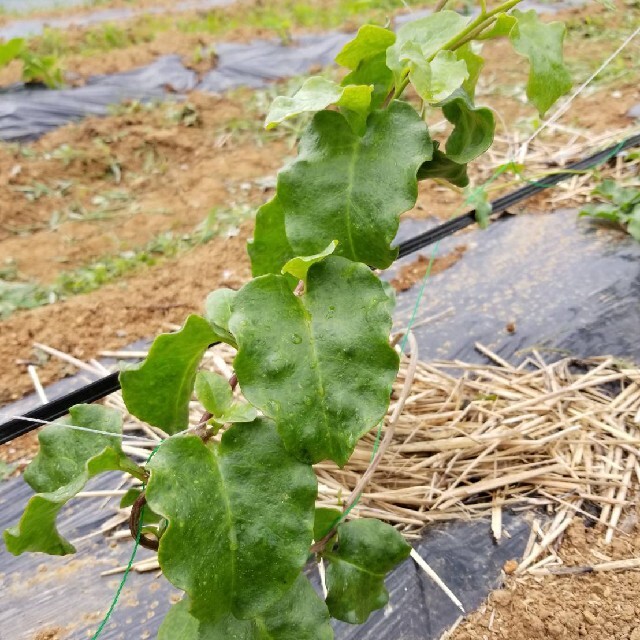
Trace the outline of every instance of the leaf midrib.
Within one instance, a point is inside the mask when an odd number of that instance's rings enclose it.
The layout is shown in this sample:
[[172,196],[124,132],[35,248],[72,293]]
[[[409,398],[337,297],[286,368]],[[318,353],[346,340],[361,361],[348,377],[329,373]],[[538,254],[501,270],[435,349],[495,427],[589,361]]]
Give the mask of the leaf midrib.
[[355,182],[354,178],[356,165],[359,158],[361,145],[361,140],[357,138],[351,146],[351,158],[349,162],[347,173],[346,206],[345,212],[346,218],[346,227],[349,244],[353,257],[357,260],[358,256],[354,244],[352,233],[352,222],[351,218],[352,200],[353,193]]
[[366,574],[378,578],[384,578],[387,573],[377,573],[370,570],[342,557],[331,552],[324,552],[323,557],[327,558],[333,562],[340,562],[349,565]]
[[324,428],[331,446],[331,452],[333,453],[334,442],[333,435],[329,425],[328,413],[326,403],[326,387],[322,373],[320,360],[318,353],[311,315],[304,304],[301,298],[296,297],[296,300],[300,306],[302,312],[302,316],[309,336],[309,346],[313,360],[317,365],[315,369],[316,373],[315,377],[317,384],[317,391],[318,395],[321,399],[322,415],[324,424]]

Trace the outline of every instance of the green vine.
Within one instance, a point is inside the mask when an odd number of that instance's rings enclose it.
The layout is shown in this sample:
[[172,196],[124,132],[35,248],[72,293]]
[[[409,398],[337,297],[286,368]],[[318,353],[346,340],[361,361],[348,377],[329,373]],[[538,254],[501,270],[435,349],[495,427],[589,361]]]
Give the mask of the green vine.
[[[144,482],[144,492],[130,496],[132,537],[157,551],[163,574],[186,595],[167,615],[158,637],[164,640],[331,640],[331,617],[358,625],[388,602],[384,576],[408,556],[411,548],[395,528],[374,519],[345,519],[383,454],[383,446],[345,508],[315,510],[317,483],[312,464],[328,460],[345,466],[360,439],[385,418],[399,364],[398,353],[389,340],[395,299],[372,269],[389,268],[398,254],[393,245],[401,215],[415,205],[419,179],[440,179],[462,188],[468,184],[466,167],[492,145],[495,125],[492,110],[474,104],[475,88],[484,62],[477,43],[504,37],[531,63],[526,94],[542,114],[571,87],[562,56],[564,28],[560,23],[542,24],[535,12],[513,10],[520,0],[510,0],[490,9],[482,2],[476,19],[443,9],[393,31],[368,24],[335,58],[347,71],[341,85],[319,77],[309,78],[294,96],[276,98],[266,120],[267,129],[304,112],[316,113],[300,138],[298,157],[279,173],[275,197],[259,209],[249,250],[254,278],[238,291],[218,290],[208,296],[204,316],[190,316],[179,332],[158,337],[143,364],[121,372],[122,393],[129,412],[168,435],[143,470],[125,456],[120,443],[122,416],[100,406],[75,406],[68,421],[86,431],[69,430],[61,423],[42,429],[40,453],[24,475],[35,491],[18,525],[4,533],[8,551],[65,554],[75,550],[56,530],[56,513],[98,472],[121,470]],[[237,350],[232,380],[198,369],[204,353],[215,342],[225,342]],[[311,555],[326,562],[327,599],[318,597],[303,571]],[[433,141],[423,117],[427,107],[440,109],[453,128],[446,141]],[[199,424],[189,429],[189,406],[194,392],[204,412]],[[418,111],[403,97],[409,87],[422,101]]]

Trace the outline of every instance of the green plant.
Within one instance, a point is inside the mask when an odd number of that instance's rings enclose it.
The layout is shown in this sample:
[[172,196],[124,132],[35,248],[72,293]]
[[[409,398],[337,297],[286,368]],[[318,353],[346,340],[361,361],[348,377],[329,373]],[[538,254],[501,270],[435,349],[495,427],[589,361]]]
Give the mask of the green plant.
[[[373,519],[345,520],[358,498],[358,490],[340,508],[315,510],[317,483],[312,464],[327,460],[346,465],[359,439],[381,422],[389,407],[392,384],[398,373],[399,357],[389,340],[394,299],[371,268],[386,269],[397,258],[393,244],[401,215],[416,203],[418,179],[439,178],[466,185],[465,166],[490,148],[495,128],[492,111],[474,104],[474,90],[483,62],[471,42],[508,36],[516,51],[531,62],[527,94],[542,114],[571,86],[562,58],[563,26],[542,23],[533,11],[508,13],[519,1],[510,0],[490,10],[483,3],[476,19],[445,10],[402,27],[397,34],[377,26],[364,26],[335,59],[349,71],[341,85],[321,77],[308,79],[294,96],[276,98],[267,117],[267,129],[307,111],[315,114],[301,136],[298,157],[279,173],[276,196],[258,210],[254,237],[249,247],[254,278],[238,291],[219,289],[207,297],[204,316],[190,315],[180,332],[157,337],[144,363],[120,373],[123,397],[129,413],[168,434],[144,467],[136,467],[120,450],[121,415],[96,405],[73,408],[70,422],[101,434],[70,431],[60,424],[45,428],[41,435],[41,452],[24,476],[39,493],[31,499],[19,524],[4,534],[10,552],[39,551],[63,555],[74,550],[55,528],[55,514],[94,474],[113,469],[126,470],[146,485],[132,509],[132,535],[144,545],[156,549],[165,576],[186,595],[168,614],[159,633],[159,639],[330,640],[330,617],[358,625],[388,602],[384,576],[409,555],[410,547],[394,527]],[[197,370],[204,353],[215,342],[225,342],[237,350],[232,379]],[[421,115],[427,106],[440,108],[453,129],[446,140],[436,146]],[[320,599],[302,572],[310,554],[326,562],[327,599]],[[190,428],[189,409],[194,391],[202,409],[202,418]],[[424,105],[418,111],[402,97],[410,84]],[[364,480],[374,471],[388,443],[393,421]],[[159,525],[139,527],[147,509],[159,517]],[[58,464],[56,456],[63,451],[66,464]]]
[[63,82],[62,70],[57,56],[40,54],[26,46],[24,39],[15,38],[0,45],[0,67],[7,65],[11,61],[18,59],[22,64],[22,76],[25,83],[42,83],[52,88],[61,86]]
[[636,186],[629,186],[619,185],[614,179],[606,179],[591,192],[602,202],[588,204],[583,207],[579,214],[582,217],[589,217],[614,223],[621,226],[635,239],[640,241],[640,188]]

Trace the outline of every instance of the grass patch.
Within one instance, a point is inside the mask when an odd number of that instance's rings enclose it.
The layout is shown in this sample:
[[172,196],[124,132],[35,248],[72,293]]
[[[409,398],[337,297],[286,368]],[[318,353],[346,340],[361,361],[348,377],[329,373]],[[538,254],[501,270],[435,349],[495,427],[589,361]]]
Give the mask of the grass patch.
[[[186,17],[174,15],[142,15],[131,20],[125,25],[106,23],[73,34],[61,29],[46,29],[42,35],[29,40],[29,47],[34,53],[63,57],[71,55],[91,56],[155,40],[162,34],[170,30],[177,30],[184,33],[219,37],[236,30],[249,28],[264,31],[269,35],[289,40],[291,30],[308,28],[325,30],[341,27],[347,22],[356,26],[366,23],[385,24],[391,14],[406,7],[422,7],[434,4],[434,0],[405,0],[401,3],[397,0],[328,0],[320,6],[298,0],[278,0],[274,2],[252,5],[235,5],[217,8]],[[465,7],[467,2],[457,3]]]

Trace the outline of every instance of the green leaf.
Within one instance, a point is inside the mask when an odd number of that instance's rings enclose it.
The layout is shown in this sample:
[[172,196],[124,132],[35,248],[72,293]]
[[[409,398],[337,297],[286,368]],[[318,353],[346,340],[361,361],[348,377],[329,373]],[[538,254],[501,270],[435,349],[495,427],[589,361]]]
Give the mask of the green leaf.
[[389,596],[384,584],[385,575],[410,555],[411,548],[394,528],[377,520],[367,519],[358,519],[338,526],[338,540],[336,548],[324,553],[323,557],[329,561],[326,574],[328,593],[326,602],[333,617],[352,624],[363,624],[368,618],[370,613],[385,606],[388,602]]
[[218,423],[253,422],[258,417],[254,408],[242,402],[234,402],[233,393],[229,383],[225,378],[212,372],[201,371],[196,375],[195,389],[198,399],[207,411],[212,414]]
[[440,102],[446,99],[455,91],[460,88],[465,81],[469,78],[469,73],[466,66],[466,62],[458,58],[454,52],[450,51],[440,51],[430,64],[431,73],[430,88],[428,94],[421,97],[430,102]]
[[379,108],[384,104],[393,87],[394,81],[394,76],[392,71],[387,67],[386,60],[386,53],[382,52],[371,58],[361,61],[357,68],[346,76],[343,80],[342,85],[369,85],[373,87],[373,91],[371,95],[371,110]]
[[271,129],[287,119],[298,115],[304,112],[312,112],[319,111],[333,104],[344,108],[358,115],[358,128],[362,129],[369,111],[371,100],[372,87],[365,85],[355,85],[341,86],[330,80],[319,76],[308,78],[293,97],[279,96],[273,101],[265,122],[266,129]]
[[280,274],[283,265],[289,260],[297,256],[286,237],[284,211],[280,200],[277,196],[262,206],[257,212],[255,225],[254,238],[248,245],[248,251],[252,266],[252,275],[255,277],[269,273]]
[[367,267],[332,255],[309,269],[305,295],[298,297],[293,294],[283,276],[264,276],[244,285],[234,301],[230,327],[238,341],[239,351],[233,366],[246,399],[274,420],[288,450],[302,460],[316,462],[330,458],[342,466],[349,458],[358,440],[383,418],[389,403],[391,387],[398,370],[398,356],[388,341],[391,324],[392,303],[379,280]]
[[515,10],[513,14],[517,20],[510,33],[510,38],[515,50],[522,55],[528,58],[530,63],[530,71],[527,86],[527,95],[530,100],[537,108],[541,116],[563,95],[569,91],[572,85],[570,74],[563,60],[563,43],[566,30],[565,26],[559,22],[554,22],[547,24],[541,22],[535,10],[524,12]]
[[446,154],[452,160],[460,164],[467,164],[487,151],[493,143],[495,128],[495,121],[493,111],[485,107],[475,107],[467,94],[463,90],[458,90],[440,105],[447,120],[453,124],[454,128],[446,143]]
[[206,410],[216,417],[220,417],[230,408],[233,403],[233,392],[229,383],[225,378],[218,374],[208,371],[201,371],[197,373],[195,383],[195,390],[197,398]]
[[635,208],[627,225],[627,232],[636,240],[640,242],[640,205]]
[[80,491],[91,477],[109,470],[127,470],[136,466],[125,457],[121,449],[122,417],[119,412],[97,405],[78,405],[70,409],[69,423],[91,431],[99,431],[113,434],[118,437],[69,429],[61,423],[46,426],[39,434],[40,451],[24,473],[24,480],[38,493],[30,499],[18,525],[3,532],[8,551],[15,555],[28,551],[59,555],[74,553],[76,549],[58,533],[56,526],[56,517],[61,508]]
[[221,340],[206,319],[192,314],[179,332],[161,335],[155,339],[147,357],[143,363],[120,373],[123,398],[129,412],[141,420],[172,434],[187,428],[189,416],[189,403],[193,391],[197,369],[202,357],[211,343]]
[[502,13],[498,14],[497,18],[491,27],[482,32],[476,39],[479,40],[486,40],[509,36],[517,23],[517,19],[514,15]]
[[344,46],[340,53],[335,58],[336,63],[352,70],[357,69],[363,61],[369,60],[377,56],[381,53],[385,53],[388,48],[396,42],[396,36],[392,31],[375,25],[364,25],[359,30],[355,38]]
[[342,113],[356,135],[362,135],[366,130],[366,122],[371,109],[371,102],[374,87],[361,85],[358,86],[350,85],[344,87],[344,92],[341,99],[336,103]]
[[[423,164],[420,168],[417,175],[419,180],[432,179],[444,179],[453,184],[459,187],[466,187],[469,183],[466,164],[460,164],[454,161],[436,147],[434,149],[434,155],[432,160]],[[435,146],[440,144],[434,141]]]
[[397,300],[397,294],[395,288],[389,282],[385,281],[381,281],[384,290],[389,300],[391,310],[395,309]]
[[477,187],[470,190],[467,190],[465,202],[471,207],[475,209],[475,214],[476,220],[481,229],[486,229],[489,224],[492,211],[492,206],[487,191],[481,187]]
[[485,62],[483,58],[474,51],[473,44],[470,42],[457,49],[455,53],[457,58],[465,62],[469,76],[462,84],[462,88],[473,100],[475,95],[476,86]]
[[625,211],[630,211],[636,203],[640,202],[640,192],[639,188],[624,186],[612,179],[604,179],[592,192],[593,195],[598,195],[610,201],[616,205],[621,209]]
[[452,51],[440,51],[431,62],[426,59],[419,46],[415,43],[409,42],[403,50],[408,63],[409,79],[416,91],[425,102],[436,103],[446,99],[469,78],[465,60],[461,59]]
[[[177,603],[173,605],[165,617],[158,631],[157,640],[203,640],[199,632],[200,622],[189,612],[190,606],[189,598],[186,596]],[[239,635],[234,636],[227,633],[226,637],[230,640],[245,640],[245,636]]]
[[16,58],[24,51],[24,39],[20,38],[14,38],[4,43],[0,44],[0,67],[3,67]]
[[163,622],[158,635],[158,640],[332,640],[334,636],[329,621],[329,613],[325,604],[317,595],[306,577],[300,575],[292,587],[284,597],[260,616],[250,621],[237,619],[230,615],[217,622],[199,622],[189,611],[189,601],[186,597],[172,608]]
[[615,204],[606,204],[600,203],[602,204],[585,204],[579,213],[580,218],[581,217],[589,216],[598,219],[602,219],[616,223],[620,223],[620,210]]
[[288,273],[297,279],[302,280],[306,283],[306,279],[308,270],[312,265],[323,260],[330,255],[333,254],[338,244],[338,241],[332,241],[325,250],[312,256],[305,256],[293,258],[286,263],[282,269],[283,274]]
[[138,487],[134,487],[129,489],[122,497],[120,503],[120,508],[123,509],[132,506],[141,494],[142,493],[142,489]]
[[209,294],[205,303],[205,316],[215,332],[221,340],[235,348],[236,346],[235,340],[228,330],[228,322],[230,315],[230,308],[232,300],[236,292],[227,288],[223,288],[214,291]]
[[278,196],[285,213],[286,236],[296,255],[310,255],[321,252],[333,240],[340,241],[335,253],[377,268],[387,268],[395,259],[398,249],[389,247],[397,232],[400,214],[410,209],[415,203],[417,196],[416,172],[420,165],[431,158],[433,147],[426,125],[410,105],[395,101],[385,110],[373,112],[369,117],[365,134],[361,137],[354,134],[344,118],[337,112],[321,111],[316,115],[301,139],[298,159],[278,175]]
[[341,519],[342,513],[340,510],[328,508],[317,508],[315,512],[314,529],[314,540],[317,541],[321,540],[332,528]]
[[387,66],[395,73],[397,78],[401,77],[407,62],[407,52],[416,50],[414,45],[418,45],[426,62],[445,44],[464,29],[471,19],[463,16],[454,11],[444,10],[430,15],[424,18],[405,24],[398,30],[396,43],[387,49]]
[[272,422],[262,418],[250,423],[234,425],[224,433],[220,444],[205,445],[200,438],[192,435],[177,435],[165,441],[148,465],[151,471],[146,493],[149,507],[169,522],[160,542],[158,557],[165,576],[177,587],[187,592],[192,602],[191,613],[200,620],[220,621],[230,614],[240,619],[248,619],[260,615],[285,595],[306,563],[311,542],[317,484],[312,468],[295,460],[285,449]]

